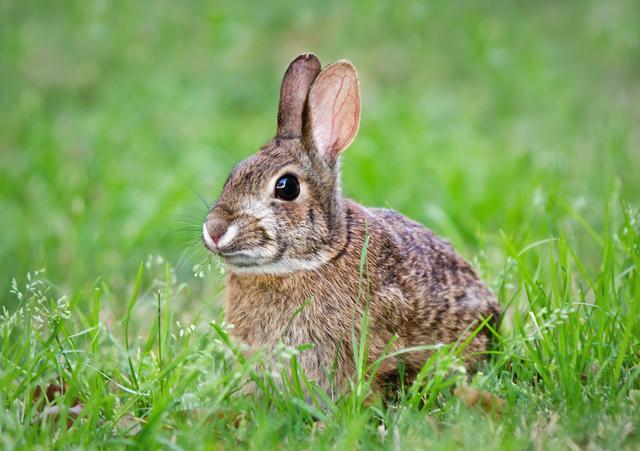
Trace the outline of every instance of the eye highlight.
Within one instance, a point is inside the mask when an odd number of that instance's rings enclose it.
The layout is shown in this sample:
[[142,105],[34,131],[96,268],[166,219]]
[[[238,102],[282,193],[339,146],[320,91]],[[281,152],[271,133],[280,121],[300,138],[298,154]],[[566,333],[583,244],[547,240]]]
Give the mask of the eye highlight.
[[275,188],[275,197],[286,201],[290,201],[295,200],[299,196],[300,192],[300,184],[298,180],[294,175],[290,174],[285,174],[276,181]]

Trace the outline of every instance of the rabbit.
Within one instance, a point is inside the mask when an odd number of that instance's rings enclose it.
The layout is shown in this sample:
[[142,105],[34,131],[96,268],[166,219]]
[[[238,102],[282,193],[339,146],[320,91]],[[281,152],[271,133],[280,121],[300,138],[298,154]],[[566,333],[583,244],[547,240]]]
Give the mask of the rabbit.
[[[313,344],[298,356],[298,362],[308,376],[334,396],[344,390],[355,370],[351,330],[359,337],[363,312],[368,308],[369,328],[369,364],[385,353],[416,346],[463,341],[484,321],[497,324],[501,306],[470,266],[448,243],[420,224],[392,210],[365,207],[341,196],[340,156],[357,135],[360,119],[360,90],[357,69],[348,61],[342,59],[323,68],[316,56],[308,52],[293,59],[282,79],[275,137],[254,154],[234,167],[224,185],[220,196],[205,218],[201,237],[207,249],[221,257],[226,271],[225,320],[233,326],[232,335],[250,349],[273,347],[281,341],[290,346]],[[479,361],[492,336],[486,327],[472,338],[464,351],[464,363],[471,368]],[[431,354],[427,349],[404,354],[404,378],[414,377]],[[398,360],[384,359],[374,379],[374,389],[383,387],[398,374]],[[366,251],[366,265],[360,270],[362,254]]]

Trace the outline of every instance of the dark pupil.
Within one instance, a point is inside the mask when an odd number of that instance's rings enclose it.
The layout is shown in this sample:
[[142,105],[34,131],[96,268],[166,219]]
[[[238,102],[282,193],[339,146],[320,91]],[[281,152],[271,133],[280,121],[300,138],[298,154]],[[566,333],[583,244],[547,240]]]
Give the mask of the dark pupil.
[[295,176],[291,175],[284,175],[277,180],[275,188],[275,193],[276,197],[288,201],[293,200],[298,197],[300,191],[300,187],[299,182]]

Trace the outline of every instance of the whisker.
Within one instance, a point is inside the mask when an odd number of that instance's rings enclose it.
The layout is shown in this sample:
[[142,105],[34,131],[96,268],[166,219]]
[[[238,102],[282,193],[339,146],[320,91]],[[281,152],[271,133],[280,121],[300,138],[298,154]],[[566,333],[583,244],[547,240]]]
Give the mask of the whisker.
[[202,203],[207,210],[211,209],[210,208],[211,203],[206,200],[200,193],[194,190],[192,190],[192,192]]
[[250,226],[266,218],[266,216],[264,217],[253,217],[254,219],[246,224],[245,224],[243,228],[249,227]]
[[202,231],[202,227],[200,226],[184,226],[186,227],[182,227],[170,230],[173,232],[198,232]]

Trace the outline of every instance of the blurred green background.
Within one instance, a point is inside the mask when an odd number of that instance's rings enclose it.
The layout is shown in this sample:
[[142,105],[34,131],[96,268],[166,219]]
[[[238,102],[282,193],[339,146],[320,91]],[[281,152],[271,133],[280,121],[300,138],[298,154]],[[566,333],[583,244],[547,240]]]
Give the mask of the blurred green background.
[[391,206],[451,239],[466,257],[486,262],[480,266],[488,280],[505,264],[499,243],[501,230],[523,244],[563,233],[572,238],[583,258],[596,251],[588,234],[572,220],[579,214],[593,229],[602,230],[609,200],[621,198],[637,206],[640,199],[640,6],[633,0],[560,2],[436,1],[378,2],[370,1],[266,2],[4,1],[0,3],[0,274],[3,303],[8,303],[8,280],[31,269],[47,267],[47,277],[64,290],[88,289],[101,276],[116,292],[130,286],[137,264],[149,254],[167,256],[185,274],[205,256],[198,241],[201,221],[231,167],[273,136],[280,79],[289,61],[301,51],[314,51],[325,64],[342,57],[353,61],[361,76],[363,103],[361,133],[344,157],[344,193],[368,205]]

